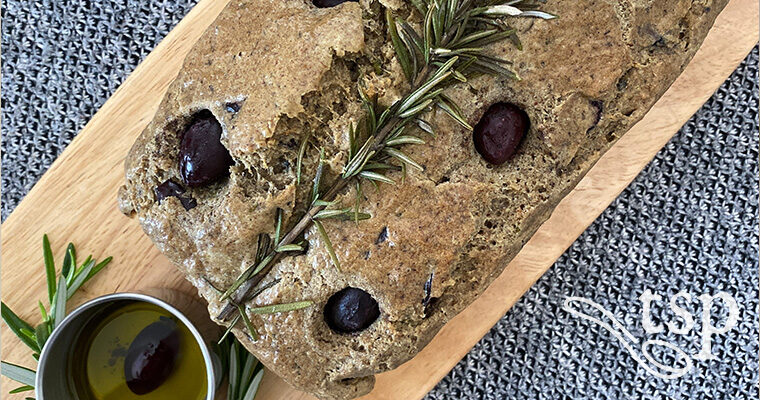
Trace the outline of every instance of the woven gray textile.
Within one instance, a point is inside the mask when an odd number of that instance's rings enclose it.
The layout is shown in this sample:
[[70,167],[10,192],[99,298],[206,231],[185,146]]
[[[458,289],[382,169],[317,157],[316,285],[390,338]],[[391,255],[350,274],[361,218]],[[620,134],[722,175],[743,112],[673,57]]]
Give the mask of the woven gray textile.
[[[758,85],[758,52],[756,48],[740,67],[639,176],[514,307],[437,386],[426,399],[693,399],[758,399]],[[63,149],[132,70],[196,2],[190,1],[152,0],[56,1],[50,0],[22,1],[4,1],[2,12],[2,215],[3,221]],[[650,375],[608,331],[561,309],[568,295],[591,299],[612,313],[638,340],[655,339],[667,340],[692,355],[700,351],[701,310],[697,295],[728,292],[740,306],[739,320],[732,330],[712,337],[712,353],[718,358],[710,361],[694,361],[694,368],[681,378],[668,380]],[[682,290],[691,293],[695,300],[684,307],[694,314],[695,328],[684,336],[668,333],[648,334],[642,329],[640,295],[648,289],[664,298],[652,304],[652,320],[659,325],[675,318],[667,305],[669,297]],[[654,358],[668,365],[677,365],[673,352],[652,349]],[[725,307],[713,306],[713,326],[722,326],[727,318]]]

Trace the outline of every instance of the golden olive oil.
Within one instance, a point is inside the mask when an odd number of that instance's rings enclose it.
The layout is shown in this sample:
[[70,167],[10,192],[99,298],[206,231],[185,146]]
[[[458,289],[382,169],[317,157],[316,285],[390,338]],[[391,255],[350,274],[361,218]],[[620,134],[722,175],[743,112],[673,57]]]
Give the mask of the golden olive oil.
[[[73,349],[70,368],[72,382],[76,392],[81,400],[204,400],[207,392],[207,379],[204,359],[199,346],[192,334],[185,325],[170,313],[153,304],[141,302],[135,302],[125,305],[119,305],[105,310],[90,321],[83,329]],[[148,326],[167,325],[177,328],[172,333],[172,358],[171,367],[164,367],[161,374],[156,374],[160,383],[155,388],[144,394],[135,394],[128,384],[126,377],[131,366],[125,364],[125,360],[133,360],[135,354],[129,355],[133,342],[137,338],[136,345],[152,339],[157,342],[160,338],[149,338],[156,331]]]

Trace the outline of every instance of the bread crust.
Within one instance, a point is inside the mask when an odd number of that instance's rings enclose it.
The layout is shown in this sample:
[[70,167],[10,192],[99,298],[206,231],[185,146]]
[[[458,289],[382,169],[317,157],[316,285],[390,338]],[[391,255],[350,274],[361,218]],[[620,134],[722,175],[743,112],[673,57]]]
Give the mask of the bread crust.
[[[261,337],[255,342],[237,327],[233,332],[264,364],[294,386],[323,398],[352,398],[371,391],[376,373],[392,369],[416,355],[446,322],[472,302],[492,282],[557,205],[607,149],[650,109],[688,63],[727,0],[597,0],[569,1],[549,0],[542,9],[562,16],[555,21],[515,20],[524,49],[518,52],[510,42],[491,46],[492,53],[513,60],[521,81],[484,76],[456,86],[446,92],[459,104],[466,119],[473,125],[491,104],[504,100],[525,109],[532,124],[515,157],[500,167],[488,165],[473,148],[472,136],[442,113],[428,115],[438,135],[427,144],[408,146],[403,150],[425,167],[423,173],[412,172],[397,186],[362,187],[363,209],[373,217],[358,224],[328,221],[324,223],[342,265],[341,272],[333,265],[323,243],[313,227],[304,234],[310,245],[307,254],[285,258],[274,267],[268,278],[281,281],[250,302],[250,306],[310,300],[316,305],[300,311],[251,317]],[[298,144],[309,131],[317,145],[325,148],[331,179],[345,165],[349,123],[356,124],[363,114],[355,86],[360,73],[383,104],[389,105],[408,89],[385,35],[382,7],[389,6],[402,16],[412,12],[405,2],[383,0],[344,3],[334,8],[318,9],[303,0],[239,0],[230,3],[193,48],[155,116],[133,146],[125,162],[126,184],[119,194],[121,211],[137,214],[144,230],[208,301],[211,315],[218,315],[223,305],[215,288],[226,289],[253,260],[258,233],[273,233],[275,209],[282,208],[289,224],[304,210],[308,189],[296,184],[295,165]],[[157,202],[153,188],[170,178],[180,182],[177,157],[181,132],[196,111],[209,109],[223,125],[222,141],[236,160],[228,180],[207,187],[187,190],[199,205],[187,212],[176,197]],[[322,309],[331,295],[348,286],[362,288],[378,301],[382,315],[369,329],[350,335],[334,333],[323,320]],[[309,150],[303,169],[308,178],[315,169],[316,150]],[[430,278],[434,304],[424,308],[424,285]],[[338,204],[353,204],[354,188],[338,196]],[[386,70],[375,71],[378,61]],[[400,174],[390,176],[400,183]]]

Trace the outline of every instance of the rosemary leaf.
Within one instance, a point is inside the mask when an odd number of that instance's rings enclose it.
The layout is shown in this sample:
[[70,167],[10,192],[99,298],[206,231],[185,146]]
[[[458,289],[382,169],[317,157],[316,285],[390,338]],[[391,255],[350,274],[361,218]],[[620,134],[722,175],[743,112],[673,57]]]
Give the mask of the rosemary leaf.
[[359,172],[363,171],[366,165],[372,158],[376,153],[374,150],[368,153],[366,157],[364,157],[361,163],[362,164],[359,164],[357,169]]
[[340,271],[341,269],[340,263],[338,258],[334,250],[331,242],[321,222],[317,220],[314,220],[314,223],[317,228],[320,235],[325,244],[325,246],[336,268]]
[[385,163],[381,163],[379,162],[377,163],[369,163],[365,165],[364,169],[365,171],[378,170],[398,170],[398,167],[396,166]]
[[49,301],[52,306],[53,301],[53,297],[55,292],[56,282],[56,276],[53,256],[49,240],[45,233],[43,236],[43,255],[46,273],[47,284]]
[[246,391],[251,388],[246,384],[251,381],[255,372],[258,361],[255,357],[247,355],[242,355],[245,359],[242,370],[239,376],[240,384],[236,386],[238,390],[235,399],[237,400],[242,399]]
[[446,22],[444,25],[448,26],[452,24],[454,20],[457,9],[458,3],[460,2],[456,1],[449,0],[447,3],[448,4],[448,8],[446,10],[445,20]]
[[297,160],[296,172],[297,184],[301,184],[301,175],[303,160],[309,140],[313,132],[309,131],[304,138],[301,143],[299,149]]
[[440,43],[443,33],[443,21],[441,13],[442,9],[437,1],[433,3],[433,9],[431,22],[433,37],[432,43]]
[[412,107],[399,115],[400,118],[406,118],[414,116],[425,110],[433,101],[432,99],[425,99],[420,103],[416,106]]
[[482,38],[480,38],[469,43],[470,47],[483,47],[506,39],[515,36],[515,31],[512,29],[507,29]]
[[54,313],[52,309],[51,311],[53,316],[52,321],[53,330],[60,325],[66,315],[66,311],[67,289],[66,281],[63,275],[60,278],[57,290],[54,297],[55,301],[53,308],[54,308]]
[[299,251],[299,252],[304,250],[304,249],[301,245],[297,244],[290,244],[286,245],[280,246],[275,249],[275,251],[279,253],[286,252]]
[[249,279],[252,275],[252,270],[250,267],[244,271],[222,295],[220,298],[220,301],[223,301],[229,298],[239,288],[241,284]]
[[318,199],[319,199],[319,191],[325,163],[324,154],[324,148],[320,149],[319,161],[316,174],[313,180],[312,193],[312,203]]
[[405,135],[403,136],[399,136],[387,141],[386,144],[388,146],[398,146],[408,144],[425,144],[424,140],[418,137],[409,135]]
[[[423,40],[424,48],[427,49],[434,47],[433,36],[433,30],[432,26],[433,22],[433,13],[428,10],[425,14],[423,25]],[[428,50],[422,53],[425,58],[425,62],[429,62],[430,59]]]
[[254,298],[260,294],[264,291],[272,287],[281,281],[277,278],[265,284],[260,286],[259,288],[255,290],[251,298]]
[[399,150],[391,147],[387,147],[384,151],[393,157],[398,159],[408,165],[420,171],[424,171],[424,168],[407,155]]
[[431,80],[432,81],[439,78],[451,69],[459,59],[459,57],[458,56],[454,56],[449,59],[442,65],[440,67],[432,77]]
[[396,20],[397,25],[401,27],[400,34],[402,39],[406,38],[405,41],[408,40],[414,45],[415,49],[415,53],[421,54],[425,52],[423,45],[422,40],[415,30],[406,22],[400,19]]
[[411,0],[411,2],[416,9],[421,13],[419,14],[425,15],[427,12],[427,2],[424,0]]
[[413,84],[417,78],[419,70],[419,63],[423,57],[421,57],[421,53],[423,52],[422,45],[418,36],[414,32],[411,28],[408,30],[401,25],[405,22],[397,18],[395,21],[396,28],[401,27],[398,31],[398,35],[404,45],[407,52],[408,52],[411,63],[411,75],[409,78],[409,82]]
[[245,325],[253,341],[258,341],[258,333],[248,317],[245,311],[245,307],[242,305],[238,305],[239,314]]
[[412,57],[414,56],[410,49],[405,45],[398,33],[396,24],[393,17],[390,9],[386,7],[386,23],[387,21],[389,35],[391,39],[397,59],[405,75],[410,82],[412,82],[414,78],[414,70],[410,61],[410,52]]
[[113,260],[113,257],[109,256],[101,262],[95,265],[88,275],[86,279],[85,278],[85,283],[88,281],[104,268]]
[[256,275],[259,272],[265,268],[274,257],[274,253],[271,253],[268,255],[263,259],[261,261],[257,266],[252,272],[250,276]]
[[456,70],[453,70],[452,73],[452,77],[461,82],[467,82],[467,79],[465,75],[460,72]]
[[521,42],[517,34],[515,33],[513,33],[509,38],[517,49],[520,51],[524,50]]
[[84,268],[89,262],[93,260],[92,257],[92,255],[88,255],[88,256],[82,264],[78,267],[74,269],[74,274],[75,278],[80,274]]
[[366,164],[373,153],[372,154],[371,149],[373,142],[371,137],[369,137],[362,146],[357,152],[355,156],[348,162],[344,168],[342,175],[343,178],[346,179],[356,175],[361,171],[363,164]]
[[509,78],[519,80],[519,76],[514,72],[494,62],[481,59],[477,59],[473,64],[478,67],[482,68],[486,74],[499,75]]
[[386,142],[401,135],[404,132],[406,125],[404,121],[402,121],[392,132],[392,133],[387,136]]
[[558,17],[550,13],[538,11],[523,11],[518,8],[508,5],[495,5],[497,6],[492,6],[483,11],[482,14],[489,15],[506,15],[511,16],[532,17],[544,19],[553,19]]
[[427,121],[417,118],[415,121],[419,128],[433,137],[437,136],[434,131],[432,127]]
[[314,303],[308,300],[306,301],[302,301],[290,303],[279,304],[256,307],[250,308],[251,313],[258,314],[271,314],[292,311],[305,308],[310,306]]
[[274,243],[276,244],[280,242],[281,233],[283,216],[283,210],[278,207],[276,210],[276,214],[275,221],[276,221],[275,226]]
[[42,320],[45,321],[49,320],[48,319],[48,315],[47,312],[44,307],[41,301],[38,301],[38,307],[42,316]]
[[441,98],[437,104],[440,108],[466,129],[471,132],[473,129],[461,115],[460,110],[451,102],[445,98]]
[[499,30],[495,29],[490,29],[482,31],[475,32],[460,39],[454,42],[454,46],[459,47],[466,45],[478,40],[490,37],[499,32]]
[[34,387],[30,385],[25,385],[16,388],[10,391],[9,390],[9,394],[15,394],[34,390]]
[[232,342],[229,360],[229,377],[228,400],[236,400],[235,397],[238,391],[238,386],[240,385],[240,381],[239,377],[240,373],[239,364],[240,363],[239,358],[241,354],[239,347],[240,347],[239,343],[236,340]]
[[14,334],[31,349],[36,352],[40,352],[40,349],[33,335],[34,329],[31,325],[19,317],[3,302],[1,302],[0,307],[2,318]]
[[0,373],[10,379],[28,386],[35,386],[35,377],[36,373],[34,370],[14,364],[3,361],[0,364]]
[[432,53],[439,56],[443,56],[466,55],[475,55],[482,54],[484,48],[469,47],[471,48],[462,48],[451,50],[453,49],[439,48],[433,49]]
[[76,269],[74,249],[73,244],[69,243],[67,247],[65,255],[62,266],[61,275],[66,281],[67,285],[70,285],[73,279],[73,276]]
[[314,215],[313,219],[317,219],[316,220],[332,218],[336,217],[340,215],[346,214],[348,211],[347,209],[326,209],[321,211]]
[[246,392],[242,399],[243,400],[254,400],[254,399],[262,381],[264,373],[264,369],[262,368],[256,374],[253,379],[250,383]]
[[67,290],[67,299],[70,299],[79,288],[83,285],[85,281],[92,271],[95,265],[95,260],[91,260],[84,265],[77,274],[75,274],[73,279]]
[[322,200],[318,200],[313,203],[314,206],[322,206],[327,207],[331,206],[335,204],[335,201],[328,201]]
[[411,107],[414,106],[417,101],[437,85],[449,77],[450,73],[448,70],[457,60],[457,56],[454,56],[443,66],[437,72],[445,71],[443,73],[437,74],[425,84],[413,92],[403,101],[399,107],[399,113],[402,113]]
[[260,263],[263,258],[269,253],[269,249],[271,244],[271,239],[268,234],[264,233],[258,234],[257,248],[255,256],[255,263]]
[[395,185],[395,182],[391,179],[381,174],[375,172],[369,171],[363,171],[358,175],[363,178],[368,179],[371,181],[376,181],[386,183],[391,185]]
[[38,346],[41,350],[43,348],[51,332],[51,329],[48,322],[44,321],[35,328],[35,339]]
[[[217,343],[221,345],[222,343],[234,327],[237,324],[241,317],[240,313],[238,313],[233,319],[223,334],[220,338]],[[232,381],[231,378],[230,381]]]
[[361,76],[357,83],[357,87],[362,104],[365,109],[367,113],[365,120],[367,127],[367,131],[370,135],[375,132],[377,125],[374,103],[367,95],[364,86],[364,81]]
[[331,219],[336,219],[342,221],[360,221],[370,219],[371,215],[367,213],[361,212],[356,213],[352,213],[350,207],[346,213],[341,214],[334,217]]
[[215,291],[217,295],[222,295],[224,292],[218,288],[205,276],[204,275],[201,279],[210,287]]

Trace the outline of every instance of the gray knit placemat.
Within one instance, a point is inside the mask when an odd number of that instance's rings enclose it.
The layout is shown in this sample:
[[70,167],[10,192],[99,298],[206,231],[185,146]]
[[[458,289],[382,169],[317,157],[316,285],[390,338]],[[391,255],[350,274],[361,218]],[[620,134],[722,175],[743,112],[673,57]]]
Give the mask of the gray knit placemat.
[[11,0],[2,2],[2,135],[2,221],[6,218],[57,157],[136,66],[166,35],[192,7],[198,0],[114,0],[94,1],[72,0]]
[[[757,48],[641,174],[513,308],[428,395],[427,399],[729,399],[758,399],[758,68]],[[29,1],[12,0],[2,5],[2,215],[3,221],[62,150],[132,70],[196,2],[187,0]],[[738,320],[731,330],[710,336],[712,360],[704,361],[692,358],[702,349],[703,313],[698,296],[724,292],[738,303]],[[666,371],[643,359],[642,346],[646,340],[660,340],[685,351],[693,367],[675,380],[659,377],[648,370]],[[643,329],[641,295],[647,290],[663,299],[651,302],[651,321],[657,327],[676,320],[679,328],[685,320],[676,317],[667,302],[679,291],[692,295],[692,302],[676,302],[692,315],[695,327],[682,336],[668,331],[648,333]],[[677,370],[686,361],[661,345],[648,348],[655,361]],[[730,318],[726,307],[717,299],[711,309],[711,326],[720,327]],[[599,322],[613,326],[615,319],[632,337],[606,330]],[[575,299],[573,308],[597,319],[596,323],[569,311],[564,302]],[[593,302],[601,308],[580,307],[578,298]]]

